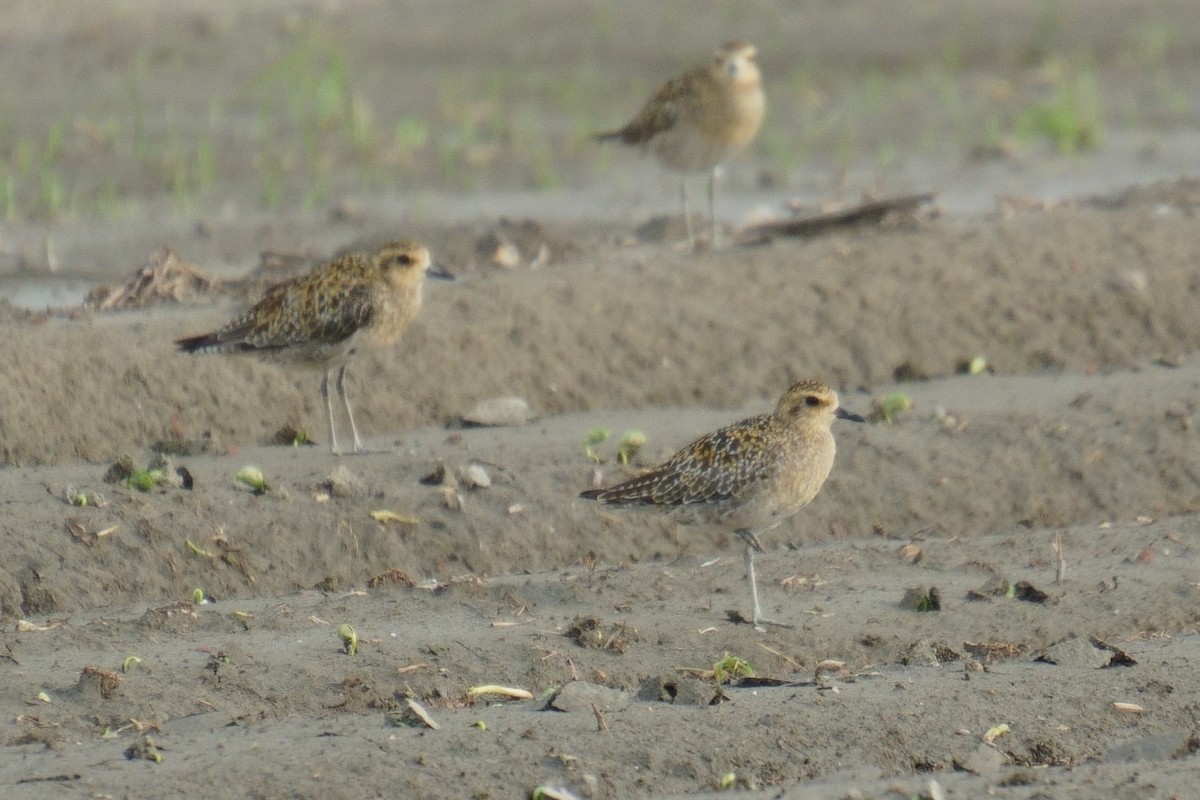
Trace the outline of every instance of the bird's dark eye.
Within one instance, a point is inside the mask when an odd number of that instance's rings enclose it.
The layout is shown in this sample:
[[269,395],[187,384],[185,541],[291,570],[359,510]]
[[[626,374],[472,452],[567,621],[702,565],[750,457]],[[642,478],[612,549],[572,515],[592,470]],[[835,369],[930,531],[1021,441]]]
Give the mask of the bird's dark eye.
[[405,266],[412,264],[412,259],[410,255],[406,254],[402,254],[397,256],[396,256],[395,260],[397,264]]
[[807,406],[814,407],[819,406],[821,402],[820,398],[814,395],[809,395],[805,397],[805,402]]

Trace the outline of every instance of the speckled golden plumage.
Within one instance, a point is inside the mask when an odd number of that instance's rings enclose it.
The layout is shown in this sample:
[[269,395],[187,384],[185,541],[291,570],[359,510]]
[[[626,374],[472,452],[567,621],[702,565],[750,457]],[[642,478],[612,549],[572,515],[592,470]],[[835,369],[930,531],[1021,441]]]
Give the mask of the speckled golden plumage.
[[763,624],[777,624],[762,618],[753,567],[753,553],[762,550],[757,535],[780,524],[810,502],[818,493],[832,469],[836,448],[830,425],[838,418],[861,422],[863,418],[840,409],[837,393],[819,381],[801,381],[789,387],[772,413],[748,418],[697,439],[658,467],[641,476],[609,488],[585,491],[579,496],[619,507],[653,506],[674,514],[682,521],[714,524],[734,529],[746,542],[745,561],[751,596],[753,625],[760,630]]
[[[667,81],[628,124],[620,129],[595,135],[599,140],[616,140],[651,151],[664,166],[680,172],[709,171],[708,198],[714,245],[717,237],[714,195],[717,168],[754,139],[760,128],[765,112],[765,101],[754,45],[738,40],[729,42],[716,52],[713,60]],[[689,239],[694,244],[685,178],[680,186]]]
[[273,286],[247,312],[215,332],[176,340],[179,349],[191,353],[252,353],[268,359],[296,362],[324,370],[321,387],[327,413],[331,451],[338,453],[329,388],[330,372],[338,367],[337,385],[353,434],[355,452],[363,449],[345,391],[345,375],[350,358],[362,347],[381,347],[394,344],[419,312],[425,275],[449,279],[449,274],[433,268],[428,248],[412,239],[394,240],[372,252],[351,252],[305,274]]

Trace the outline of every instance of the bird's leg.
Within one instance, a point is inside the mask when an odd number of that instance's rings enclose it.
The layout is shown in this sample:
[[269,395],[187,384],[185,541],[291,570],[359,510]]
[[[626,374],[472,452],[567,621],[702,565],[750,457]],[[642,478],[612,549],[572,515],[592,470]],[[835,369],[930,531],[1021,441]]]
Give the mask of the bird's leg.
[[751,620],[755,630],[759,632],[765,632],[765,626],[772,626],[786,628],[791,628],[795,626],[763,618],[757,592],[754,564],[754,551],[762,549],[753,531],[742,530],[738,532],[746,542],[744,558],[745,569],[750,589],[752,615]]
[[686,176],[682,176],[680,184],[680,191],[684,217],[685,225],[687,233],[689,247],[696,248],[696,243],[692,223],[688,193]]
[[356,426],[348,399],[346,394],[345,385],[345,378],[347,370],[347,365],[343,364],[339,369],[337,383],[337,390],[343,402],[353,434],[353,452],[361,452],[363,448]]
[[327,414],[327,422],[331,452],[336,455],[339,454],[336,439],[332,403],[330,396],[329,389],[330,370],[326,369],[323,374],[321,385],[321,390]]
[[711,229],[711,248],[716,249],[719,243],[719,236],[717,219],[715,213],[715,186],[719,172],[719,167],[714,167],[710,172],[707,189],[709,210]]

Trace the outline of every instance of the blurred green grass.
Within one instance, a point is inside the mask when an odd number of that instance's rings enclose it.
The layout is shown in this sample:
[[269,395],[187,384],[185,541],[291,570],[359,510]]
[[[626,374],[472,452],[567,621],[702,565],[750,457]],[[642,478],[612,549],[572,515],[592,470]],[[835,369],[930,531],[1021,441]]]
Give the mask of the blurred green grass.
[[[293,25],[247,77],[204,77],[211,89],[200,104],[191,96],[177,100],[158,81],[177,80],[189,66],[147,44],[139,46],[116,82],[94,92],[82,85],[53,113],[30,123],[20,97],[9,93],[0,113],[0,208],[6,222],[80,216],[117,216],[150,206],[189,214],[231,203],[264,210],[312,210],[347,194],[408,191],[549,190],[617,179],[635,163],[587,141],[587,133],[624,123],[660,81],[696,60],[653,58],[654,67],[612,68],[600,43],[617,36],[621,21],[597,6],[589,18],[588,44],[546,66],[531,52],[486,65],[433,60],[425,73],[402,73],[394,98],[374,67],[364,66],[360,53],[317,21]],[[865,163],[884,174],[912,155],[965,158],[982,153],[1060,154],[1080,158],[1101,145],[1110,126],[1165,128],[1191,120],[1187,90],[1170,69],[1179,36],[1169,26],[1151,21],[1129,29],[1121,41],[1094,48],[1061,46],[1062,26],[1049,2],[1016,55],[994,63],[964,56],[974,32],[969,12],[944,34],[938,47],[896,58],[828,65],[789,54],[775,36],[764,35],[761,47],[770,112],[752,152],[739,158],[745,170],[787,185],[803,169],[834,170]]]

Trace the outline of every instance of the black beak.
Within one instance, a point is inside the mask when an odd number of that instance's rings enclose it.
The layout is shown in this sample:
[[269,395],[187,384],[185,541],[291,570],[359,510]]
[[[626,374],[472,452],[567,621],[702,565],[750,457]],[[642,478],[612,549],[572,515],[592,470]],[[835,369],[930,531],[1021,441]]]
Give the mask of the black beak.
[[853,422],[865,423],[865,419],[860,415],[850,412],[839,406],[835,413],[837,418]]
[[454,275],[446,271],[437,264],[431,264],[426,273],[427,277],[443,280],[454,281],[455,279]]

